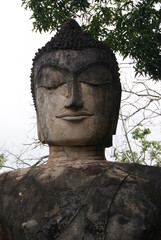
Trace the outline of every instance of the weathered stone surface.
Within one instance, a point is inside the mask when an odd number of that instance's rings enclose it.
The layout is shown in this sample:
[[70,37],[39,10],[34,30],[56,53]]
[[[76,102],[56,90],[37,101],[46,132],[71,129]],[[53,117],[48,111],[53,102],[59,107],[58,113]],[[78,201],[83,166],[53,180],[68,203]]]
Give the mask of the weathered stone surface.
[[50,146],[78,146],[97,145],[108,146],[109,142],[109,137],[115,133],[118,116],[115,116],[116,106],[119,96],[115,99],[114,95],[116,87],[113,87],[113,79],[108,64],[109,60],[105,50],[99,49],[86,49],[81,51],[61,50],[45,54],[34,64],[35,89],[38,129],[39,139]]
[[1,194],[0,201],[0,223],[4,233],[8,240],[50,240],[54,239],[69,240],[79,239],[90,240],[98,239],[119,240],[161,240],[161,184],[161,168],[105,162],[96,161],[96,163],[71,166],[72,165],[49,167],[45,166],[15,171],[9,173],[5,173],[0,176],[0,190]]

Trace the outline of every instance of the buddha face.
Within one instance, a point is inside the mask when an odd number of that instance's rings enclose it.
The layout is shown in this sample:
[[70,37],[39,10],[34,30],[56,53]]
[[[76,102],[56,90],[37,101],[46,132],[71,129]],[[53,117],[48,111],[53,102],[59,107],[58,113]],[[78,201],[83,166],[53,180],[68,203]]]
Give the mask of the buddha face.
[[112,90],[111,85],[112,79],[110,71],[107,65],[106,53],[104,50],[96,49],[88,49],[80,51],[66,50],[59,50],[49,53],[44,54],[34,65],[34,75],[35,93],[38,124],[38,132],[40,140],[46,143],[50,146],[73,146],[96,145],[106,145],[107,138],[110,133],[111,136],[111,123],[112,119],[110,115],[113,107],[112,98]]

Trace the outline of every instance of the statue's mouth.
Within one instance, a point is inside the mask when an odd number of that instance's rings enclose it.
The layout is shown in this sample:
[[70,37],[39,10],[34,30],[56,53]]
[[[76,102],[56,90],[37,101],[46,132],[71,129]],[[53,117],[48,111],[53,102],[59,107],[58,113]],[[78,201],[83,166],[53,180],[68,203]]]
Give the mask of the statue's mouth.
[[56,118],[61,118],[61,119],[69,121],[82,120],[91,116],[95,114],[90,113],[86,111],[77,111],[79,112],[75,111],[77,112],[67,112],[56,116]]

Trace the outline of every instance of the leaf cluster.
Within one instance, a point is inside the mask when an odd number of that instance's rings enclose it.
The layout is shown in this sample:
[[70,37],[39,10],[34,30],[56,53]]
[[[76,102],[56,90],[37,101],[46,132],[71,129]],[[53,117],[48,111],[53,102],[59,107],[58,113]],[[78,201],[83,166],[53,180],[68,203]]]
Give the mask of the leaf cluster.
[[135,1],[125,0],[121,1],[111,0],[83,0],[79,1],[69,0],[39,0],[41,1],[33,0],[22,0],[22,4],[25,8],[30,10],[32,14],[31,18],[33,22],[33,29],[40,32],[45,31],[50,31],[59,30],[63,22],[68,18],[72,18],[78,20],[84,29],[89,31],[92,36],[104,41],[115,51],[120,53],[124,57],[130,56],[136,64],[135,66],[136,74],[145,75],[149,75],[152,79],[157,80],[161,79],[161,72],[160,67],[161,63],[160,48],[161,37],[160,26],[161,20],[160,0],[139,0]]
[[33,29],[40,32],[40,34],[43,30],[44,32],[49,31],[59,30],[63,22],[68,18],[74,18],[80,17],[80,13],[81,14],[87,10],[90,4],[89,4],[87,0],[76,1],[72,0],[55,0],[57,1],[49,0],[39,0],[41,1],[33,0],[22,0],[22,4],[25,8],[26,10],[29,9],[32,13],[31,19],[33,20]]
[[147,140],[148,135],[152,134],[149,128],[146,128],[142,129],[141,127],[137,127],[132,133],[132,139],[136,140],[136,144],[139,148],[139,151],[125,150],[122,152],[121,153],[117,150],[115,149],[114,155],[116,160],[120,162],[134,163],[150,165],[161,166],[161,142],[159,141],[153,141]]

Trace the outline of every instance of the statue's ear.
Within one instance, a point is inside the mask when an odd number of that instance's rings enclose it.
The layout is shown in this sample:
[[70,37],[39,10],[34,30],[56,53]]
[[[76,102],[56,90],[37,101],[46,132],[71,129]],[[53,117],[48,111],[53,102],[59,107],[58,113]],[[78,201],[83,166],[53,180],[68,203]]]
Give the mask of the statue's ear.
[[112,146],[113,145],[112,142],[112,135],[110,135],[107,140],[106,142],[106,146],[104,147],[108,147],[107,148]]
[[112,86],[113,89],[112,93],[113,91],[113,122],[112,127],[113,125],[113,130],[112,134],[114,135],[116,134],[116,130],[118,121],[120,106],[121,98],[121,85],[117,86]]
[[44,136],[41,125],[41,123],[40,123],[38,115],[37,116],[37,125],[38,139],[44,144],[46,144],[47,143]]
[[117,86],[117,87],[112,85],[112,112],[111,116],[112,114],[111,121],[111,130],[107,139],[106,143],[106,147],[111,147],[113,145],[112,141],[113,135],[117,134],[116,133],[116,130],[118,121],[119,113],[121,98],[121,85]]

